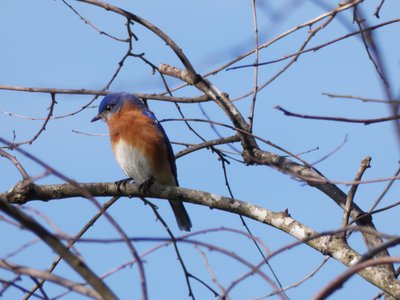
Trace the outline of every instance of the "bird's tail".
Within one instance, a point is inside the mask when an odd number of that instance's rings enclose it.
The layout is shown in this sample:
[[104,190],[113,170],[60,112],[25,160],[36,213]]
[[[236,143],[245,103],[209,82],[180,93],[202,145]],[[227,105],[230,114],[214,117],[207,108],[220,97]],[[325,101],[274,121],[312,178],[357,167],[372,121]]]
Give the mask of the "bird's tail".
[[190,231],[192,224],[188,214],[183,204],[183,203],[175,201],[169,201],[175,216],[179,229],[183,231]]

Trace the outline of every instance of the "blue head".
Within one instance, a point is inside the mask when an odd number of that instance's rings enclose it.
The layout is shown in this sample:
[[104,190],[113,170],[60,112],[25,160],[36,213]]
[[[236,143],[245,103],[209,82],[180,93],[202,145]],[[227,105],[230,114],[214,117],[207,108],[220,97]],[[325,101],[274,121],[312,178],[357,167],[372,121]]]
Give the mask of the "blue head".
[[133,104],[141,108],[145,108],[143,102],[139,98],[132,94],[124,93],[113,93],[105,96],[101,102],[99,107],[98,114],[90,121],[93,122],[102,119],[106,121],[115,113],[121,110],[124,104],[129,103]]

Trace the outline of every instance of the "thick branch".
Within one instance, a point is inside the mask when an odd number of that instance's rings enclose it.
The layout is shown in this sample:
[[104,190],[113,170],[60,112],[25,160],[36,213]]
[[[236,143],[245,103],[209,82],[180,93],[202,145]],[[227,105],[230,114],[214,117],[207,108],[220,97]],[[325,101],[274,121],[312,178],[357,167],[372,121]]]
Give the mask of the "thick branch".
[[[161,186],[157,184],[153,184],[147,194],[144,194],[137,185],[131,184],[123,185],[119,187],[113,183],[82,183],[80,186],[93,196],[146,196],[179,201],[183,201],[218,209],[245,216],[257,221],[274,227],[291,235],[299,240],[305,240],[305,243],[323,254],[331,256],[345,265],[348,266],[354,265],[362,256],[348,246],[343,240],[335,236],[318,236],[317,232],[311,229],[294,219],[285,212],[274,212],[259,206],[246,202],[218,195],[200,191],[174,187],[170,186]],[[28,191],[24,192],[17,189],[2,195],[0,197],[7,196],[10,202],[20,204],[33,200],[42,200],[46,201],[54,199],[59,199],[82,196],[82,190],[70,184],[46,185],[39,185],[31,184]],[[360,275],[368,281],[388,293],[400,297],[400,283],[396,281],[391,272],[386,269],[374,268],[364,270],[360,271]]]

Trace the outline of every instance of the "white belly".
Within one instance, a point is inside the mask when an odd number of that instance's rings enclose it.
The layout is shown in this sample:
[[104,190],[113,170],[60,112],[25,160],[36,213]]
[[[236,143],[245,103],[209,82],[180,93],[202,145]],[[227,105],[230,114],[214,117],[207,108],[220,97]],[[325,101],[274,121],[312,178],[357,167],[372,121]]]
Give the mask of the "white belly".
[[141,151],[129,145],[121,139],[114,148],[114,155],[117,162],[125,174],[129,177],[133,178],[138,185],[146,181],[152,177],[152,169],[150,164]]

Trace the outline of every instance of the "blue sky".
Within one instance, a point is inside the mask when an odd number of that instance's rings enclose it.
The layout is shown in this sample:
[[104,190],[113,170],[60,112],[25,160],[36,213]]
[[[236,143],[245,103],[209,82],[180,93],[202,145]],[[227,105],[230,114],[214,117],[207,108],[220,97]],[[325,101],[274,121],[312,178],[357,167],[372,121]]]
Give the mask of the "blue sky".
[[[338,116],[352,118],[374,118],[388,115],[388,107],[380,104],[328,98],[321,93],[331,93],[383,99],[384,95],[379,79],[370,62],[360,39],[354,37],[315,52],[304,54],[289,70],[258,94],[255,133],[294,153],[299,153],[319,147],[302,157],[309,162],[314,162],[334,150],[347,136],[347,141],[339,151],[317,165],[318,169],[333,181],[352,181],[362,159],[368,155],[372,157],[371,168],[366,172],[364,180],[392,176],[398,167],[399,142],[390,123],[368,125],[314,121],[287,117],[273,107],[279,105],[291,111],[314,115]],[[62,1],[2,0],[0,4],[0,85],[80,89],[102,89],[111,78],[127,49],[127,45],[100,34],[83,23]],[[250,49],[254,46],[251,1],[174,1],[112,1],[112,3],[145,18],[166,32],[183,50],[199,73],[207,73]],[[123,174],[114,161],[105,124],[89,122],[97,111],[98,100],[94,106],[72,116],[52,120],[38,140],[22,147],[69,177],[81,182],[112,182],[123,178]],[[337,229],[340,225],[342,212],[332,201],[318,191],[272,169],[242,165],[233,161],[226,167],[234,197],[277,211],[288,208],[293,217],[317,231]],[[0,113],[0,137],[21,141],[31,138],[41,126],[43,121],[22,118],[14,115],[45,118],[51,99],[48,94],[15,92],[0,90],[0,112],[12,112],[13,116]],[[300,5],[294,5],[295,1],[266,1],[258,1],[259,40],[263,43],[298,25],[321,15],[325,11],[314,1],[305,1]],[[145,259],[151,299],[186,299],[187,293],[183,275],[172,248],[167,246]],[[228,196],[220,163],[214,153],[204,150],[177,159],[178,175],[181,186]],[[123,198],[109,211],[130,236],[166,237],[166,233],[149,208],[135,199]],[[83,198],[48,202],[31,202],[29,206],[45,214],[64,231],[74,235],[96,212],[96,208]],[[271,262],[284,287],[294,283],[315,269],[325,257],[306,246],[301,246],[275,257]],[[112,91],[155,93],[164,91],[161,80],[139,59],[128,59],[111,87]],[[131,259],[128,249],[121,245],[80,244],[77,248],[95,271],[102,274]],[[381,48],[393,92],[399,94],[399,27],[397,23],[374,32]],[[134,45],[134,54],[145,53],[145,57],[155,64],[165,63],[182,67],[162,41],[136,23],[132,29],[139,39]],[[238,216],[204,207],[186,204],[196,232],[208,228],[229,227],[244,230]],[[100,29],[120,38],[126,38],[125,19],[90,5],[70,1],[73,7]],[[209,79],[234,99],[253,89],[253,70],[249,68],[232,71],[223,71]],[[287,292],[291,299],[309,299],[324,285],[346,268],[334,261],[330,261],[317,275],[299,287]],[[253,262],[261,260],[250,240],[229,233],[221,232],[198,237],[204,241],[216,244],[241,254]],[[133,266],[110,277],[107,282],[122,300],[139,298],[138,273]],[[297,51],[307,36],[307,30],[301,30],[260,52],[260,61],[272,60]],[[225,287],[247,269],[228,258],[203,249]],[[327,42],[357,29],[350,11],[318,33],[308,47]],[[373,298],[379,291],[356,275],[329,299]],[[38,244],[13,257],[14,262],[44,269],[53,261],[54,255],[47,247]],[[249,225],[255,236],[260,237],[271,250],[276,250],[295,240],[275,229],[249,220]],[[0,246],[1,257],[33,239],[32,235],[1,222],[0,235],[5,237]],[[182,252],[190,272],[212,283],[200,254],[193,246],[182,244]],[[78,110],[91,100],[91,96],[58,95],[55,116],[67,115]],[[251,278],[236,288],[232,299],[251,299],[271,290],[258,278]],[[367,211],[386,186],[384,182],[360,186],[354,201]],[[371,17],[379,1],[363,5],[365,13],[374,24],[397,18],[400,6],[396,1],[386,1],[379,20]],[[164,126],[172,142],[200,143],[198,139],[180,122],[164,122]],[[389,234],[397,234],[399,208],[377,215],[373,219],[378,229]],[[21,178],[8,160],[0,159],[0,191],[7,190]],[[160,120],[180,117],[174,105],[151,100],[150,106]],[[109,238],[118,236],[114,230],[103,218],[88,232],[87,237]],[[214,103],[206,103],[201,106],[213,120],[225,123],[230,122]],[[285,62],[260,67],[259,82],[264,83],[282,68]],[[176,234],[180,235],[166,201],[153,200]],[[43,169],[15,152],[31,176],[42,176]],[[204,118],[198,105],[181,104],[187,118]],[[210,140],[218,137],[208,125],[194,123],[193,127]],[[194,280],[193,285],[197,299],[212,299],[212,294]],[[397,201],[399,188],[396,184],[384,200],[382,207]],[[235,103],[244,115],[248,115],[251,97]],[[176,96],[193,96],[199,94],[193,87],[176,91]],[[76,281],[79,277],[62,264],[58,272]],[[153,243],[137,243],[138,250],[145,252],[157,244]],[[42,184],[61,182],[52,175],[37,181]],[[355,248],[361,252],[366,250],[356,235],[352,240]],[[22,294],[14,290],[4,295],[6,299],[20,299]],[[220,134],[228,136],[234,132],[218,127]],[[262,144],[264,150],[282,154],[277,150]],[[90,137],[73,131],[104,135]],[[254,55],[239,63],[253,63]],[[179,84],[175,79],[167,79],[172,87]],[[60,290],[56,287],[51,288],[54,297]],[[339,185],[346,193],[350,186]],[[0,279],[10,275],[0,271]],[[175,153],[183,146],[174,145]],[[27,289],[33,284],[25,280]],[[397,249],[390,251],[394,255],[399,254]],[[78,299],[70,295],[63,299]]]

